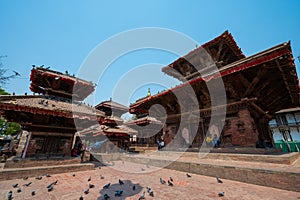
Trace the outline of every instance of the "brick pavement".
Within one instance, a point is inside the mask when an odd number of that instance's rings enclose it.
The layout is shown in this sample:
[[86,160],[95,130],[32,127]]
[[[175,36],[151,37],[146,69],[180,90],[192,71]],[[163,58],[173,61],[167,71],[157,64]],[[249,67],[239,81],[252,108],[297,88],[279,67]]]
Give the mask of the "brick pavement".
[[[135,163],[116,161],[113,168],[107,166],[87,171],[75,172],[76,176],[72,176],[73,172],[55,174],[48,178],[44,176],[42,180],[38,180],[32,177],[27,180],[20,179],[3,181],[0,182],[0,199],[7,199],[7,193],[12,189],[14,200],[23,199],[56,199],[73,200],[78,199],[82,195],[84,199],[102,199],[104,194],[108,194],[113,199],[122,200],[120,199],[137,200],[144,190],[145,192],[147,187],[151,187],[154,192],[154,197],[150,197],[146,191],[146,199],[157,199],[161,200],[180,199],[194,200],[209,199],[244,199],[248,200],[265,199],[300,199],[300,193],[261,186],[249,184],[223,179],[224,184],[218,184],[215,178],[201,175],[193,174],[191,178],[187,177],[185,172],[183,172],[167,169],[162,169]],[[174,180],[174,187],[160,184],[159,179],[161,177],[166,180],[171,176]],[[48,192],[46,188],[50,183],[58,180],[58,183],[54,187],[53,191]],[[124,191],[121,197],[114,197],[114,190],[122,189]],[[11,186],[15,183],[21,185],[22,192],[17,194],[17,189]],[[94,184],[95,188],[90,189],[90,193],[86,195],[84,192],[88,187],[89,183]],[[113,183],[109,189],[101,189],[108,182]],[[219,197],[218,193],[222,191],[226,193],[224,197]],[[126,183],[123,185],[118,185],[119,178]],[[36,190],[36,196],[31,196],[31,190]],[[22,185],[29,182],[33,183],[27,187]],[[134,183],[136,186],[136,191],[131,190]],[[134,170],[134,173],[127,173],[130,169]],[[100,175],[104,176],[104,179],[100,179]],[[88,179],[90,176],[92,180],[89,182]],[[117,169],[122,169],[122,171],[116,170]]]

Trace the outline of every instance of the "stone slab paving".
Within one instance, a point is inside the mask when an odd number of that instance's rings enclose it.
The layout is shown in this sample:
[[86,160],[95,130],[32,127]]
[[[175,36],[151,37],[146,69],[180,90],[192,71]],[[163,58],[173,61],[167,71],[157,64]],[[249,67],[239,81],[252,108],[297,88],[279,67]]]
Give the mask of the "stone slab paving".
[[[11,190],[13,193],[13,200],[25,199],[54,199],[73,200],[78,199],[82,195],[83,199],[103,199],[104,194],[108,194],[112,199],[121,200],[121,199],[136,200],[139,198],[143,191],[146,191],[145,199],[151,199],[166,200],[175,199],[186,200],[217,199],[227,200],[242,199],[248,200],[267,199],[300,199],[300,193],[284,190],[244,183],[223,179],[223,184],[217,183],[216,178],[193,174],[191,178],[187,177],[185,172],[181,172],[167,169],[162,169],[135,163],[117,161],[112,163],[113,167],[107,166],[87,171],[76,172],[74,177],[73,172],[54,174],[50,177],[43,176],[42,180],[38,180],[34,178],[9,180],[0,182],[0,199],[7,199],[7,193]],[[160,177],[167,181],[171,176],[174,180],[174,186],[172,187],[166,184],[162,185],[159,180]],[[47,185],[57,180],[57,184],[53,186],[53,191],[47,192]],[[121,197],[114,197],[115,191],[120,189],[124,191]],[[19,184],[23,192],[17,193],[17,188],[11,187],[15,183]],[[154,197],[149,196],[146,187],[150,187],[154,192]],[[96,186],[90,189],[88,194],[84,194],[84,190],[88,189],[90,183]],[[103,189],[103,186],[110,182],[112,185],[107,189]],[[221,197],[217,196],[219,192],[225,192],[225,196]],[[119,185],[118,180],[120,179],[124,181],[124,185]],[[27,187],[22,185],[31,182],[33,183]],[[32,197],[31,193],[35,189],[36,195]],[[136,185],[136,189],[132,190],[133,185]],[[125,171],[132,171],[135,173],[129,173]],[[91,181],[87,180],[91,177]],[[101,176],[105,177],[102,180]]]

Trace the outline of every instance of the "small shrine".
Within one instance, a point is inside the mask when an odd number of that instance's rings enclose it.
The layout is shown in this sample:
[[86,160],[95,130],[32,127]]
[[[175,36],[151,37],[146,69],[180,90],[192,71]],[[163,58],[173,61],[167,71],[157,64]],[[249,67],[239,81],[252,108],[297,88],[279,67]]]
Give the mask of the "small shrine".
[[121,117],[124,113],[128,112],[129,108],[125,106],[111,100],[107,101],[103,101],[94,107],[100,112],[102,112],[106,115],[99,120],[99,124],[92,126],[76,133],[80,137],[87,148],[94,156],[96,153],[117,152],[121,150],[128,150],[129,146],[130,136],[137,133],[137,131],[125,125]]

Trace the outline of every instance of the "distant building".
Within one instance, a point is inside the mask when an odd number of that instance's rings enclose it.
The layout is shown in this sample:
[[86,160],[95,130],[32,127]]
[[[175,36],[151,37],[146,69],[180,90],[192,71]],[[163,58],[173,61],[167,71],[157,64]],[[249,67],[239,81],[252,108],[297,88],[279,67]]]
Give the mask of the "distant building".
[[300,107],[296,107],[296,108],[285,109],[277,112],[274,119],[270,121],[270,127],[273,134],[274,142],[282,140],[287,141],[300,141]]

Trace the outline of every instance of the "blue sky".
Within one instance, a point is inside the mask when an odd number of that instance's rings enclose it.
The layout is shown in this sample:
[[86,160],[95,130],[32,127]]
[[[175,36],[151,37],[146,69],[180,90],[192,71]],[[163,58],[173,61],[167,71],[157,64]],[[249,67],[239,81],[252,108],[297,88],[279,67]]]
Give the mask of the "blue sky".
[[[263,1],[259,0],[245,1],[172,1],[165,0],[141,1],[79,1],[75,0],[55,1],[9,1],[2,0],[0,4],[0,20],[1,24],[0,39],[0,55],[8,55],[2,61],[5,68],[9,69],[6,75],[13,74],[12,70],[18,71],[22,76],[10,81],[4,88],[9,92],[19,94],[30,93],[29,86],[29,74],[33,64],[49,66],[53,69],[63,72],[67,70],[71,73],[77,74],[84,61],[95,47],[115,35],[121,32],[137,28],[150,27],[160,27],[175,30],[192,38],[201,44],[210,40],[227,30],[231,32],[244,53],[248,56],[286,41],[290,40],[299,76],[299,62],[297,58],[300,53],[300,1],[295,0],[285,1]],[[135,67],[151,63],[159,63],[153,67],[159,74],[161,67],[174,61],[179,56],[168,52],[147,49],[140,51],[136,51],[122,56],[111,64],[110,68],[98,84],[92,104],[96,104],[103,100],[107,100],[112,96],[111,92],[121,77]],[[147,94],[148,84],[139,86],[135,91],[127,91],[131,95],[128,100],[117,99],[126,105]],[[150,87],[153,93],[170,86],[158,86],[154,84]],[[177,83],[170,80],[170,85]],[[152,74],[143,74],[147,77]]]

